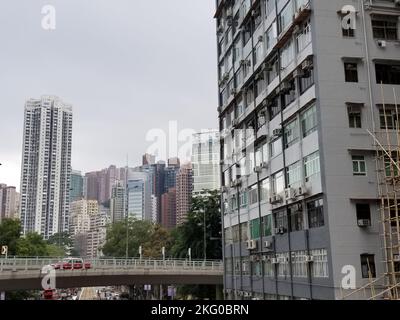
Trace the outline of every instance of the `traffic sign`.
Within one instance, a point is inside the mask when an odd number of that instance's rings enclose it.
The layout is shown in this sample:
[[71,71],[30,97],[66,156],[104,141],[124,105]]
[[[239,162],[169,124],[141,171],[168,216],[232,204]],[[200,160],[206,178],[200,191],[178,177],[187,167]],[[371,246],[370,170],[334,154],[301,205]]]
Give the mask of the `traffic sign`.
[[6,255],[7,257],[8,250],[8,246],[2,246],[1,249],[1,255]]

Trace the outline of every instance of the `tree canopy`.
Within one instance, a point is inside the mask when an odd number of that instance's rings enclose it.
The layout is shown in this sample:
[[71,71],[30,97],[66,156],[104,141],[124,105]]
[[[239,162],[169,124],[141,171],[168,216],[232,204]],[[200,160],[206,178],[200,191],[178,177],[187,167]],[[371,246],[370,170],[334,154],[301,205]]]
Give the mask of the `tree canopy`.
[[194,259],[204,259],[204,219],[205,217],[206,229],[206,255],[207,259],[222,259],[222,253],[221,227],[220,204],[220,194],[216,191],[209,191],[207,195],[192,198],[192,203],[191,210],[187,216],[187,221],[172,232],[173,240],[173,245],[171,250],[174,257],[181,258],[188,258],[188,248],[191,248],[191,257]]
[[21,231],[21,226],[19,220],[7,219],[3,219],[0,224],[0,246],[4,245],[8,246],[8,255],[13,256],[11,255],[16,255],[17,251],[17,244],[19,237],[20,239]]

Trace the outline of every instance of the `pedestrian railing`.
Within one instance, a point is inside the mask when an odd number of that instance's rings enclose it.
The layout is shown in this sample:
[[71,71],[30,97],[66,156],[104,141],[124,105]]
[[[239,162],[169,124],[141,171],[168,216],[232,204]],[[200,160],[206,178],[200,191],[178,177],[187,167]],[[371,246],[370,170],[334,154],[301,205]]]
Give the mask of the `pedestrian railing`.
[[[89,262],[91,266],[89,270],[158,270],[181,271],[223,271],[223,265],[222,261],[216,260],[193,260],[171,259],[144,259],[134,258],[130,259],[118,258],[107,258],[103,259],[92,259],[84,260],[84,262]],[[0,272],[5,271],[21,271],[40,270],[44,267],[53,265],[57,263],[62,263],[63,258],[43,258],[39,257],[29,258],[12,257],[5,259],[0,259]]]

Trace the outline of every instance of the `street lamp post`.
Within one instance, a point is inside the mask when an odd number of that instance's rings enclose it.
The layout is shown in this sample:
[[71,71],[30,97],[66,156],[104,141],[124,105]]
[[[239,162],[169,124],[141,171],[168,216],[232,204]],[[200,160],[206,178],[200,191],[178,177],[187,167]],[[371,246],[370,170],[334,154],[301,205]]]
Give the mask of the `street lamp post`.
[[206,252],[207,248],[206,237],[206,211],[207,210],[203,209],[203,216],[204,222],[203,220],[204,228],[204,252],[203,257],[204,255],[204,261],[208,260],[207,259]]

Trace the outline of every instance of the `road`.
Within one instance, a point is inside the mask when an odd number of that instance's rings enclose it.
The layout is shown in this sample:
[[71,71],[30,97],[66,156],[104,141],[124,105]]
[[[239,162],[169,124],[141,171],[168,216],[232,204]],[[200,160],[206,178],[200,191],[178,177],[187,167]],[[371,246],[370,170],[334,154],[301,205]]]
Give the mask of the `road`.
[[96,291],[96,288],[82,288],[81,295],[80,293],[79,300],[97,300],[98,298]]

